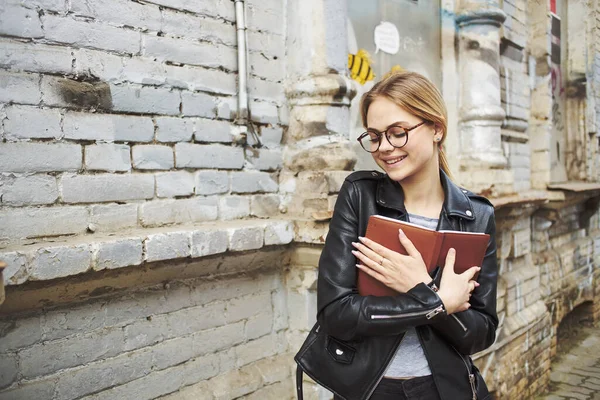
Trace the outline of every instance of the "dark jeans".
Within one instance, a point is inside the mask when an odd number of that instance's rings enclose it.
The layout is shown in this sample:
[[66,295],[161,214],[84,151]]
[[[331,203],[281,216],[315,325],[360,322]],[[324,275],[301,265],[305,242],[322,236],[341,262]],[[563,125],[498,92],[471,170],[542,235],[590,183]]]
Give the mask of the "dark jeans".
[[[439,400],[440,398],[431,375],[419,377],[406,380],[386,379],[382,379],[369,400]],[[341,399],[335,395],[334,400]]]

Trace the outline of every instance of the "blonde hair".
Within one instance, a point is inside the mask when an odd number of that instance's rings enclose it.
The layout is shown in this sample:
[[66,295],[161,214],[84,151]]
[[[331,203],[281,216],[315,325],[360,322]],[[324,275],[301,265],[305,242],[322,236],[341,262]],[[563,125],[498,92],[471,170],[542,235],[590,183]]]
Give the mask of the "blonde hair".
[[379,97],[385,97],[415,116],[432,123],[442,131],[442,138],[438,144],[438,148],[440,168],[451,178],[448,162],[442,146],[445,140],[447,131],[447,110],[441,94],[431,81],[422,75],[415,72],[393,70],[364,94],[361,100],[361,114],[363,125],[367,129],[367,112],[373,101]]

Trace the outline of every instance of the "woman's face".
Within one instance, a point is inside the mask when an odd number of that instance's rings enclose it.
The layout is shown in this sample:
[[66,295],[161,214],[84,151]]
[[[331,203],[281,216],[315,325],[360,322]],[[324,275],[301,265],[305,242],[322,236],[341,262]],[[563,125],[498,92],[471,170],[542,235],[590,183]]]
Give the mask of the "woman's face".
[[[439,165],[437,153],[437,137],[441,138],[441,133],[436,134],[433,124],[427,123],[408,131],[408,141],[405,146],[398,148],[393,147],[386,138],[382,136],[379,150],[371,154],[375,161],[388,175],[393,180],[399,182],[409,177],[414,178],[430,173],[438,173]],[[367,113],[367,129],[371,131],[382,132],[392,125],[399,125],[405,128],[410,128],[422,122],[420,118],[412,114],[385,97],[379,97],[371,103]]]

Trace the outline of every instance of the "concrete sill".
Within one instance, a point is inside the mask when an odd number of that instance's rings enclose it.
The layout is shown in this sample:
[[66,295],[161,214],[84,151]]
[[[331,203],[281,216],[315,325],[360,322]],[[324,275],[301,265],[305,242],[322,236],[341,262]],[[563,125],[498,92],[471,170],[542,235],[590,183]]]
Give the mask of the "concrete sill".
[[547,186],[549,190],[559,190],[571,192],[580,193],[600,191],[600,182],[595,182],[573,181],[564,182],[551,184]]
[[493,198],[489,198],[490,202],[494,205],[495,209],[499,209],[505,207],[518,207],[530,204],[532,205],[543,204],[551,200],[556,200],[560,193],[554,193],[546,191],[538,191],[532,190],[509,196],[504,196]]
[[0,261],[7,265],[3,272],[5,285],[20,285],[30,281],[45,281],[72,276],[92,271],[111,270],[153,262],[190,258],[194,259],[229,252],[236,252],[260,249],[266,246],[289,244],[294,238],[294,225],[291,221],[277,220],[241,220],[237,221],[218,221],[199,225],[156,228],[134,230],[112,234],[78,236],[52,241],[48,240],[26,245],[19,244],[0,250]]

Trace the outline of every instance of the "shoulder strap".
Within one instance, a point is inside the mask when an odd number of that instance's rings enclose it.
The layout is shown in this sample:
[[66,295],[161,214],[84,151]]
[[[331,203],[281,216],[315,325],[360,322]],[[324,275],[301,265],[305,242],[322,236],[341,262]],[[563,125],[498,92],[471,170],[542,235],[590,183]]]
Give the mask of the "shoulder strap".
[[302,384],[303,378],[303,370],[299,367],[301,366],[297,365],[296,372],[296,384],[297,396],[297,400],[303,400],[303,388]]

